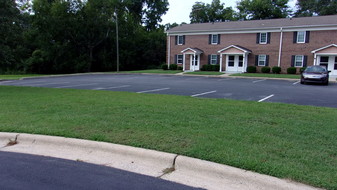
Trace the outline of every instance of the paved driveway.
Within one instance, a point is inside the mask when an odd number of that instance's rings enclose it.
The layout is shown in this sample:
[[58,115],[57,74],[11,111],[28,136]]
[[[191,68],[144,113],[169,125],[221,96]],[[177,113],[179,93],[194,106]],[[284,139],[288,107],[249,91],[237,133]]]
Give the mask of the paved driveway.
[[116,74],[86,74],[82,75],[57,77],[31,79],[16,81],[10,81],[0,82],[0,85],[27,86],[55,88],[65,88],[84,89],[97,90],[120,91],[125,91],[139,93],[144,93],[167,94],[197,97],[204,98],[223,98],[261,102],[278,102],[303,105],[311,105],[337,108],[337,84],[331,82],[329,86],[315,85],[302,85],[297,81],[290,80],[254,79],[223,78],[190,76],[166,75]]

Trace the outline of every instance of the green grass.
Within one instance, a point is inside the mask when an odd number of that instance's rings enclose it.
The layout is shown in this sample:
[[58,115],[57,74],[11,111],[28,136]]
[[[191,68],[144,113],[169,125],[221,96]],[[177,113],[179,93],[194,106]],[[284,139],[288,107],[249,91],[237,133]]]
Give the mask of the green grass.
[[274,74],[258,73],[244,73],[240,74],[232,74],[229,76],[236,76],[253,77],[258,77],[275,78],[283,78],[296,79],[300,79],[300,75],[286,74]]
[[17,132],[61,136],[110,142],[152,149],[194,157],[242,168],[277,177],[289,179],[329,189],[337,189],[337,109],[318,107],[292,105],[276,103],[261,103],[220,99],[191,98],[191,97],[120,92],[81,90],[0,86],[0,131],[7,132]]
[[167,70],[157,69],[153,69],[151,70],[145,70],[129,71],[124,71],[121,73],[147,73],[152,74],[150,73],[157,74],[174,74],[183,72],[180,70]]
[[21,75],[0,75],[0,80],[18,80],[22,78],[29,77],[35,77],[44,76],[46,75],[34,74],[25,74]]
[[195,71],[193,72],[186,72],[183,74],[196,75],[223,75],[224,73],[212,71]]

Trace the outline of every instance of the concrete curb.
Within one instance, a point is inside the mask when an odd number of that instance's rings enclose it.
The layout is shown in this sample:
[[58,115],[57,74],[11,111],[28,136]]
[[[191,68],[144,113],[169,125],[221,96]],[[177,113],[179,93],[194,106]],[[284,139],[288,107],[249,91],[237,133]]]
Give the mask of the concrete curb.
[[[103,165],[142,174],[160,178],[190,186],[199,187],[208,189],[235,190],[243,189],[262,190],[266,189],[285,190],[295,189],[302,190],[313,190],[317,188],[294,182],[252,172],[220,164],[188,157],[184,156],[139,148],[102,142],[98,142],[78,139],[38,135],[11,133],[4,133],[0,132],[0,151],[14,152],[21,153],[53,157],[78,161],[82,161],[95,164]],[[7,146],[10,141],[12,145]]]

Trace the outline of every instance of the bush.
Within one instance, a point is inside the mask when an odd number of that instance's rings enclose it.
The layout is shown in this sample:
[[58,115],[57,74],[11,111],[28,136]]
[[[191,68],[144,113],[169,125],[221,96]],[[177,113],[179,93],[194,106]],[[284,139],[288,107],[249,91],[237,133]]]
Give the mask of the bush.
[[220,65],[218,64],[216,65],[203,65],[201,69],[199,70],[204,71],[219,71],[220,69]]
[[275,74],[280,74],[281,72],[281,67],[274,66],[272,69],[272,72]]
[[182,66],[178,66],[177,69],[178,70],[183,70],[183,67]]
[[303,67],[301,68],[300,69],[301,74],[306,68],[307,67]]
[[247,73],[256,73],[256,66],[248,66],[247,69]]
[[267,66],[263,67],[261,69],[262,74],[263,73],[270,73],[271,68]]
[[296,68],[294,67],[290,67],[287,69],[287,73],[290,74],[296,74]]
[[164,70],[168,70],[168,65],[166,64],[164,64],[160,67]]
[[177,70],[178,67],[177,64],[170,64],[169,67],[170,70]]

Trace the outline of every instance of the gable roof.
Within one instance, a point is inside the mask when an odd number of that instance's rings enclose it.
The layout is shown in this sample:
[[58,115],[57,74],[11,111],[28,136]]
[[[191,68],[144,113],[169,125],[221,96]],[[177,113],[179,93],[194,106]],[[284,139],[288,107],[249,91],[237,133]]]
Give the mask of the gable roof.
[[336,47],[337,49],[337,45],[335,44],[330,44],[330,45],[317,49],[312,51],[312,53],[316,53],[325,49],[332,47]]
[[331,15],[329,16],[325,16],[303,17],[294,18],[272,19],[261,20],[239,21],[220,22],[210,23],[185,24],[178,26],[166,31],[168,34],[189,33],[216,32],[251,30],[271,30],[276,29],[280,30],[280,28],[287,29],[305,28],[326,27],[337,27],[337,15]]
[[197,54],[202,54],[203,52],[203,50],[196,48],[187,48],[182,51],[181,52],[181,53],[185,53],[185,52],[190,50],[191,51]]
[[234,48],[239,50],[245,53],[251,53],[252,51],[246,48],[242,47],[238,45],[231,45],[227,47],[218,51],[218,53],[220,53],[227,50],[227,49]]

